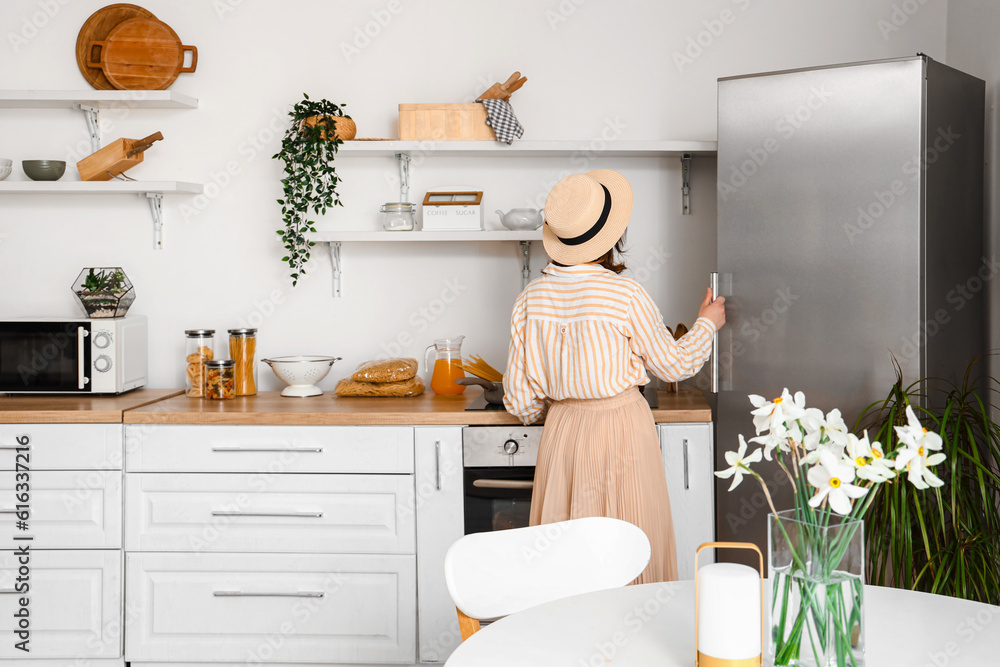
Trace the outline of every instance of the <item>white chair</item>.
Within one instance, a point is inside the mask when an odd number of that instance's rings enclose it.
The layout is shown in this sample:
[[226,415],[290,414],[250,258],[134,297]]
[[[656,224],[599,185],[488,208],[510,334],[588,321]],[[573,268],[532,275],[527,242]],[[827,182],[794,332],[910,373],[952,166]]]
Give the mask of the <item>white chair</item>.
[[463,641],[480,629],[480,620],[492,620],[536,605],[579,594],[625,586],[634,580],[645,568],[651,557],[650,543],[644,532],[635,525],[618,519],[591,517],[516,529],[472,534],[461,538],[451,545],[445,556],[445,576],[448,589],[457,609]]

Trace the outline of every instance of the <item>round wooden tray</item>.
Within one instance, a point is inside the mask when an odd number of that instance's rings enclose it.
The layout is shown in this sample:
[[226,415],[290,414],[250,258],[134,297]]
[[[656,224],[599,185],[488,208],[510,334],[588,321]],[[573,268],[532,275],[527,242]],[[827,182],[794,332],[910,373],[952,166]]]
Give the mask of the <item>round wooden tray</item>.
[[88,51],[90,44],[95,41],[104,41],[114,28],[124,21],[135,18],[155,18],[153,14],[144,8],[130,4],[113,4],[100,9],[90,16],[80,30],[76,45],[76,58],[79,69],[90,85],[98,90],[115,90],[114,86],[108,81],[102,69],[89,67],[88,63],[92,54]]
[[[91,42],[89,50],[92,59],[87,65],[91,67],[101,67],[107,80],[118,90],[162,90],[168,88],[181,72],[195,72],[197,65],[197,47],[182,45],[180,39],[170,26],[154,18],[135,18],[127,20],[115,27],[103,42]],[[192,61],[189,67],[183,67],[185,51],[192,51]]]

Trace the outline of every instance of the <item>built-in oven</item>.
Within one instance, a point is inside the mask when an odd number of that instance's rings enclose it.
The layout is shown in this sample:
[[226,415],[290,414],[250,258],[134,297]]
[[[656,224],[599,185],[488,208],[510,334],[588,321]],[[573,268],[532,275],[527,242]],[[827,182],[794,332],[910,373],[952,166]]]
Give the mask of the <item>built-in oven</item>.
[[463,429],[464,498],[465,534],[528,526],[534,473],[542,430],[541,426],[471,426]]

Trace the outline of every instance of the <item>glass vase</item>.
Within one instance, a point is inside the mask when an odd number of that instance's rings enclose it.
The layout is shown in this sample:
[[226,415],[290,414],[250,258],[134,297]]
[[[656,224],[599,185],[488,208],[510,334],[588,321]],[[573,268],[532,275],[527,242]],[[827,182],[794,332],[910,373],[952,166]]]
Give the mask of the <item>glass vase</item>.
[[863,605],[864,559],[863,520],[848,519],[822,510],[804,515],[798,509],[768,515],[768,557],[771,589],[770,610],[770,654],[773,665],[804,667],[862,667],[864,663],[864,610]]

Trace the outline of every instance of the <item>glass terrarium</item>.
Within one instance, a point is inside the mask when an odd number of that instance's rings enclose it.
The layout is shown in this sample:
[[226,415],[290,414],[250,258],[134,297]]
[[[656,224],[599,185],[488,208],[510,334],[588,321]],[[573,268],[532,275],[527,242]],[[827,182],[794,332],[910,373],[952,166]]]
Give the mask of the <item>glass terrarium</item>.
[[135,289],[131,282],[120,267],[89,267],[83,269],[72,286],[73,293],[89,318],[112,318],[124,316],[135,299]]

